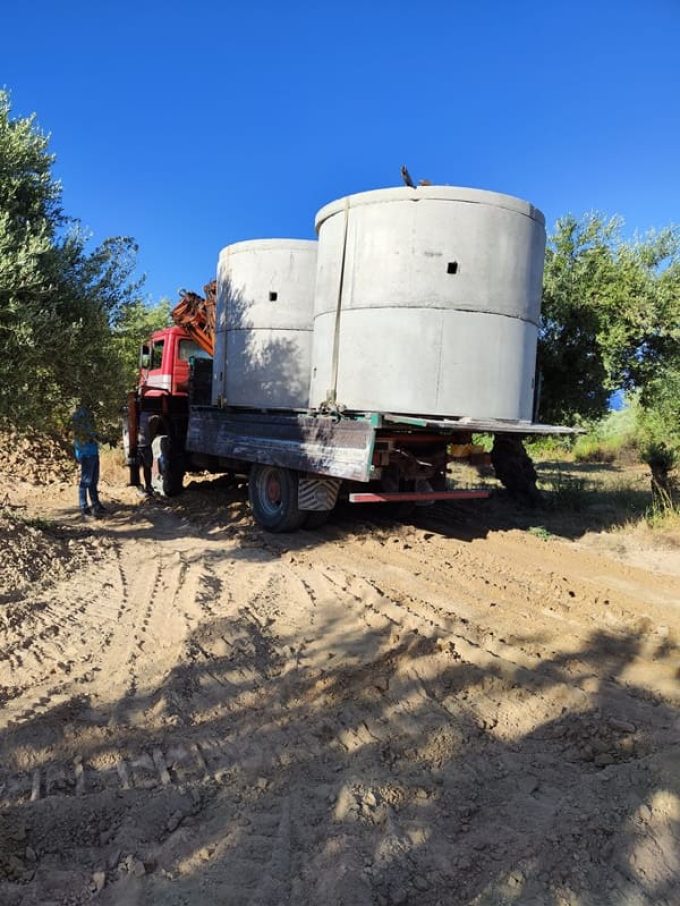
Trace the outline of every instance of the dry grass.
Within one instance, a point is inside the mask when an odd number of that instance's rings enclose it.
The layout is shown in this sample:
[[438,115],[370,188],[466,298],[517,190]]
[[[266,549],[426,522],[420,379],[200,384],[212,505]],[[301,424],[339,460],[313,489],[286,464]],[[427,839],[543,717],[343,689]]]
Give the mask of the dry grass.
[[[647,547],[671,548],[680,547],[680,512],[677,508],[663,510],[655,506],[652,498],[649,468],[638,463],[582,463],[564,460],[560,456],[535,463],[539,476],[539,486],[543,494],[543,506],[531,513],[522,514],[520,506],[511,506],[517,527],[523,525],[534,533],[553,534],[574,539],[590,533],[613,533],[620,540],[625,534]],[[492,490],[501,488],[491,469],[479,471],[464,464],[457,463],[448,470],[452,487],[485,487]]]
[[100,449],[100,480],[104,483],[111,485],[127,484],[128,480],[128,470],[124,463],[123,452],[121,447],[117,447],[113,449],[109,448],[104,448]]

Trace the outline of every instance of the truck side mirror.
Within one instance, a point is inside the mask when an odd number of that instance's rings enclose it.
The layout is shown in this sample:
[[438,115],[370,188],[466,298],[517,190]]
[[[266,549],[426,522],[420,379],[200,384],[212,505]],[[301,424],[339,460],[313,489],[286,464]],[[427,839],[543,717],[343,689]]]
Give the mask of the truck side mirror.
[[146,345],[142,345],[140,353],[140,369],[148,369],[150,365],[151,358],[149,345],[144,344]]

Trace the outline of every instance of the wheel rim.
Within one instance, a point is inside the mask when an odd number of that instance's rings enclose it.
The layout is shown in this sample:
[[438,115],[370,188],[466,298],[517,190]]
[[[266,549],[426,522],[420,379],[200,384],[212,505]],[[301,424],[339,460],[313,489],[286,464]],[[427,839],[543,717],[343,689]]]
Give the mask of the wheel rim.
[[282,505],[282,496],[281,477],[278,469],[271,467],[267,467],[261,472],[258,483],[258,500],[261,507],[267,515],[274,516],[280,512]]

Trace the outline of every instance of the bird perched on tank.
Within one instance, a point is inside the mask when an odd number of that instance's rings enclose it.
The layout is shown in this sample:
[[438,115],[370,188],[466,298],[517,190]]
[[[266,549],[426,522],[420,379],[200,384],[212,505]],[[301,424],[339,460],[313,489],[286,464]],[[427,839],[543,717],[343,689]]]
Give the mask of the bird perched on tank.
[[401,175],[404,182],[407,187],[415,188],[415,185],[406,166],[402,164],[401,169]]

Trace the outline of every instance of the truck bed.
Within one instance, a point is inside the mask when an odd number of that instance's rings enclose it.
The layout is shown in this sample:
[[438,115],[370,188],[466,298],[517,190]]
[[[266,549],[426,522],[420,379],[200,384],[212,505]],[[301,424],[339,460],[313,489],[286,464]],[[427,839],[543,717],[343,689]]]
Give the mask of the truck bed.
[[292,413],[254,412],[195,406],[191,408],[185,448],[190,452],[219,458],[274,465],[319,475],[364,482],[370,481],[371,475],[375,427],[371,420],[364,418],[350,419]]
[[523,435],[572,433],[572,429],[526,422],[510,422],[493,419],[447,419],[407,416],[385,413],[358,413],[341,417],[290,412],[266,412],[232,409],[222,409],[210,406],[191,406],[186,443],[187,451],[226,460],[274,465],[307,473],[353,481],[368,482],[374,477],[373,452],[381,430],[397,430],[415,434],[422,432],[441,435],[442,439],[472,432],[507,433]]

